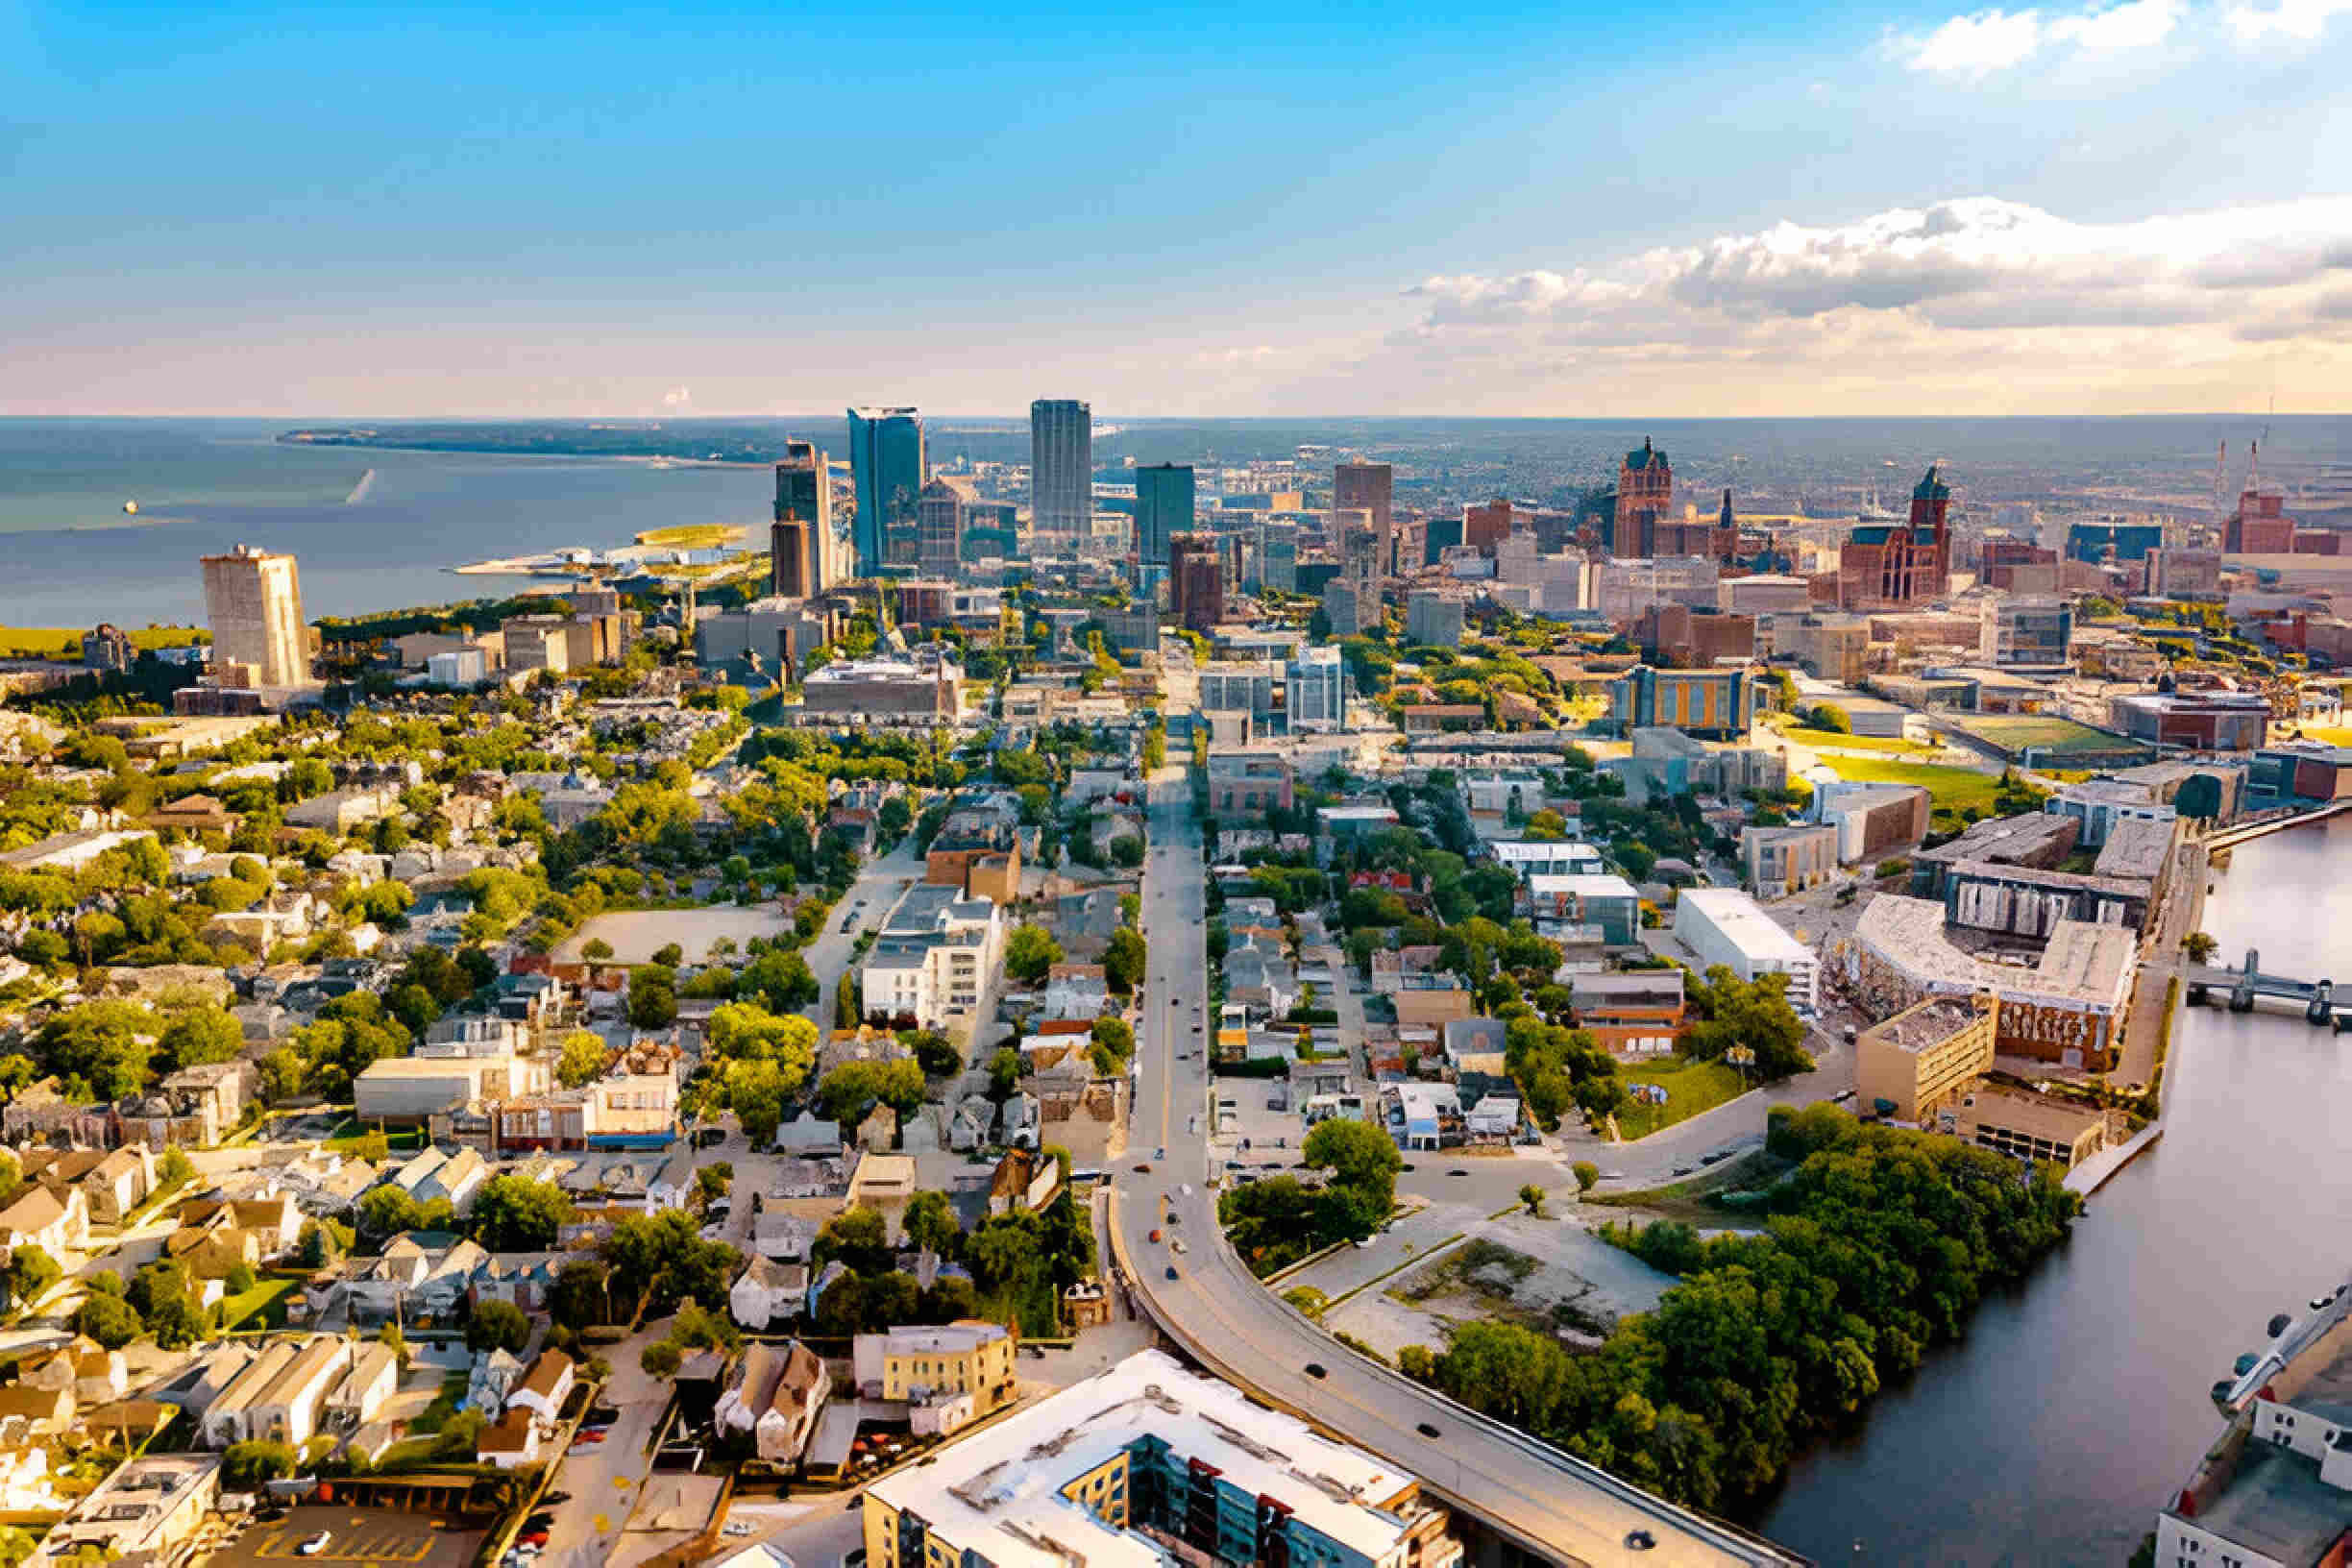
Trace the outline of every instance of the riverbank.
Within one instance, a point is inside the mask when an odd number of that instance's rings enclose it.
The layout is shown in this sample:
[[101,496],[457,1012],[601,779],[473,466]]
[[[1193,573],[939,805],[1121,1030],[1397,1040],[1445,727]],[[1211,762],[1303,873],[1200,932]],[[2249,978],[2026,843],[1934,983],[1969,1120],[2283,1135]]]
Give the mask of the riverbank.
[[[2262,1342],[2268,1316],[2340,1278],[2334,1248],[2352,1226],[2352,1177],[2328,1157],[2352,1113],[2352,1041],[2284,1015],[2178,1007],[2161,1076],[2163,1129],[2102,1179],[2095,1202],[2067,1243],[2021,1285],[1987,1296],[1962,1340],[1932,1353],[1915,1375],[1884,1389],[1869,1417],[1799,1461],[1759,1523],[1766,1535],[1820,1560],[1988,1565],[2016,1562],[2118,1565],[2125,1561],[2218,1428],[2206,1389],[2241,1351]],[[2232,949],[2254,945],[2287,972],[2323,972],[2333,935],[2352,919],[2352,819],[2340,818],[2245,844],[2206,902],[2202,926]]]

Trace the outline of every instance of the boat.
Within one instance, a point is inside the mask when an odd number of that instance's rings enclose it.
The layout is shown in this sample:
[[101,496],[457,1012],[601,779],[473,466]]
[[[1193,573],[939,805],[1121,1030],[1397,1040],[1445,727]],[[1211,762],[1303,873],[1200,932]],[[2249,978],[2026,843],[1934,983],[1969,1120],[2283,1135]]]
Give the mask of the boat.
[[135,515],[139,509],[138,504],[135,500],[125,501],[122,506],[123,512],[127,515]]

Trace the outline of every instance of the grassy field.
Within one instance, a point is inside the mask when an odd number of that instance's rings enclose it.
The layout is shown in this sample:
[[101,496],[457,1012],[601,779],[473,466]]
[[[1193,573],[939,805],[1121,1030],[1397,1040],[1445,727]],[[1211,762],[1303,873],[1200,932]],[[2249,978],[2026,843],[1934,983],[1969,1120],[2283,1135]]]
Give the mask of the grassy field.
[[299,1279],[273,1275],[261,1278],[252,1290],[224,1297],[221,1303],[224,1330],[274,1328],[283,1327],[286,1322],[284,1301],[301,1286]]
[[1938,747],[1903,738],[1865,736],[1834,733],[1790,723],[1782,716],[1774,716],[1766,724],[1799,745],[1813,748],[1833,747],[1900,756],[1924,757],[1936,754]]
[[1975,715],[1952,720],[1958,727],[2006,752],[2017,753],[2029,747],[2042,748],[2052,757],[2133,749],[2136,744],[2125,738],[2099,730],[2061,717],[2025,715]]
[[[0,625],[0,656],[63,658],[78,662],[81,656],[81,638],[86,628]],[[184,626],[154,626],[142,628],[122,628],[137,649],[178,647],[209,640],[209,633],[199,628]]]
[[635,534],[636,544],[643,546],[694,550],[715,549],[741,545],[747,533],[744,527],[720,525],[683,525],[646,530]]
[[1684,1061],[1671,1058],[1654,1065],[1620,1066],[1619,1077],[1628,1085],[1650,1084],[1665,1088],[1668,1097],[1664,1105],[1638,1103],[1617,1113],[1620,1134],[1629,1140],[1644,1137],[1733,1099],[1746,1088],[1739,1071],[1719,1063]]
[[1822,761],[1842,778],[1863,782],[1920,785],[1930,792],[1932,808],[1958,812],[1973,806],[1982,813],[1991,813],[1998,787],[1998,776],[1965,768],[1881,760],[1825,754]]

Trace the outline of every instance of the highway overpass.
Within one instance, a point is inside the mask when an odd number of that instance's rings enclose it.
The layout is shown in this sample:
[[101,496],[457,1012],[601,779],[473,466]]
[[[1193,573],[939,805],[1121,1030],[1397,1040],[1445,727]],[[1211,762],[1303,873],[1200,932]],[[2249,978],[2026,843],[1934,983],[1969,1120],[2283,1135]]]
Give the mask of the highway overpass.
[[1114,1254],[1139,1304],[1167,1335],[1204,1365],[1229,1381],[1419,1476],[1428,1489],[1533,1557],[1557,1564],[1789,1564],[1806,1561],[1733,1527],[1664,1502],[1601,1469],[1469,1409],[1337,1342],[1261,1286],[1222,1238],[1209,1185],[1210,1092],[1206,894],[1199,837],[1190,820],[1188,786],[1165,772],[1151,788],[1152,839],[1141,911],[1152,952],[1139,1037],[1139,1075],[1128,1157],[1115,1168],[1111,1215]]

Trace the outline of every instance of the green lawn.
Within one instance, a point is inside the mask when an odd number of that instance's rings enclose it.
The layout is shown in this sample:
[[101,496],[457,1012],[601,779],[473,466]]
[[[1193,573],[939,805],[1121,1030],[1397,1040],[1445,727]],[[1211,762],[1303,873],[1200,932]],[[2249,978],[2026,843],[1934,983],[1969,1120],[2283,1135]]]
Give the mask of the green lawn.
[[[0,656],[63,657],[78,662],[81,655],[81,638],[86,627],[43,627],[0,625]],[[208,641],[209,633],[200,628],[184,626],[159,626],[142,628],[123,628],[136,650],[184,646],[192,642]]]
[[1972,715],[1951,719],[1956,727],[2007,752],[2018,753],[2030,747],[2043,748],[2053,756],[2085,753],[2105,753],[2142,749],[2126,737],[2108,733],[2062,717],[2035,715]]
[[286,1320],[284,1301],[300,1287],[300,1281],[292,1277],[269,1276],[261,1278],[252,1290],[224,1297],[221,1304],[224,1330],[282,1328]]
[[1662,1105],[1636,1103],[1616,1114],[1620,1134],[1628,1140],[1641,1138],[1736,1098],[1747,1087],[1737,1069],[1717,1063],[1667,1058],[1654,1065],[1620,1066],[1619,1077],[1629,1088],[1635,1084],[1656,1085],[1667,1090],[1667,1101]]
[[1981,814],[1992,814],[1998,788],[1998,775],[1959,767],[1877,760],[1874,758],[1825,755],[1822,762],[1844,779],[1866,782],[1917,785],[1929,790],[1932,809],[1959,812],[1974,806]]
[[[341,1154],[355,1154],[363,1140],[378,1129],[355,1118],[347,1118],[334,1128],[323,1144],[326,1148]],[[388,1149],[395,1150],[421,1151],[426,1145],[426,1132],[422,1127],[385,1129],[384,1134]]]

